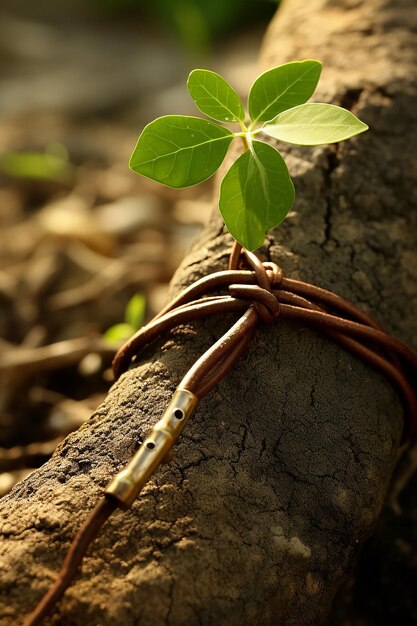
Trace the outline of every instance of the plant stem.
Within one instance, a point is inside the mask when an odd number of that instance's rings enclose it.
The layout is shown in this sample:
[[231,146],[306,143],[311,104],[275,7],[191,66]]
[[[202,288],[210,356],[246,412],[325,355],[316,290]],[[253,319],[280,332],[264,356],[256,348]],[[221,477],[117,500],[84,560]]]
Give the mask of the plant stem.
[[246,133],[244,134],[242,134],[241,137],[243,145],[244,152],[249,150],[249,145],[247,140]]

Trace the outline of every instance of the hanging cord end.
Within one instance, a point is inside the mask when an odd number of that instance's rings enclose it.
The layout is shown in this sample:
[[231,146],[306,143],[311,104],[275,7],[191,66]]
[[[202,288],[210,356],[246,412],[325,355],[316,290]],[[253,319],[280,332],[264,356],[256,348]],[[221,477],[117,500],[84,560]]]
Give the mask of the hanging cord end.
[[170,458],[172,448],[182,431],[198,402],[198,397],[186,389],[178,388],[175,393],[163,416],[157,423],[127,466],[114,477],[106,489],[104,493],[116,499],[120,508],[129,509],[144,485],[160,464]]

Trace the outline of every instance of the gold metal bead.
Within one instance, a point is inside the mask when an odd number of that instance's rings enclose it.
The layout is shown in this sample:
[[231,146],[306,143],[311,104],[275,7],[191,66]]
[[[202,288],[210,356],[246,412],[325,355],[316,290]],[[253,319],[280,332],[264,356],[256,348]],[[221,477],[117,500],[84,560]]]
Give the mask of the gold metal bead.
[[197,397],[191,392],[185,389],[177,389],[163,416],[157,423],[127,466],[112,479],[105,492],[118,500],[120,505],[126,509],[131,506],[144,485],[160,464],[172,454],[172,448],[182,431],[198,401]]

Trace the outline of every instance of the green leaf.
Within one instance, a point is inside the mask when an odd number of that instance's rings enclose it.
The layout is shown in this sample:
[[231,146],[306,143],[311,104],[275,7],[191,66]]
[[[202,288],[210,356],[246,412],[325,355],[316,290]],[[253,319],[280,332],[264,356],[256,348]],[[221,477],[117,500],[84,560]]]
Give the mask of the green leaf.
[[277,150],[263,142],[253,141],[250,151],[244,152],[230,168],[222,182],[220,193],[220,211],[229,231],[236,240],[249,250],[253,250],[263,245],[266,232],[284,220],[293,203],[295,196],[294,186],[289,176],[285,162]]
[[110,327],[104,332],[103,337],[107,342],[113,345],[117,345],[122,343],[134,334],[136,329],[131,327],[128,323],[120,323]]
[[270,120],[286,109],[305,103],[313,95],[321,73],[322,66],[321,62],[314,60],[304,60],[306,61],[288,63],[267,71],[257,78],[251,88],[248,98],[248,105],[250,116],[254,124],[259,121],[265,121]]
[[0,171],[15,177],[32,179],[49,180],[67,183],[73,173],[72,167],[67,158],[57,155],[49,153],[25,152],[9,152],[0,157]]
[[280,114],[269,124],[265,125],[261,130],[268,135],[280,140],[301,145],[318,145],[335,143],[359,134],[367,130],[368,126],[347,110],[331,104],[309,103],[291,109]]
[[190,74],[188,78],[187,85],[189,91],[197,107],[205,114],[217,120],[224,122],[235,122],[244,121],[245,117],[245,113],[240,99],[238,95],[235,91],[221,76],[214,72],[202,69],[195,69]]
[[138,330],[143,324],[145,315],[146,301],[146,297],[142,294],[135,294],[130,300],[127,305],[125,313],[125,319],[126,323],[132,327],[133,329]]
[[223,161],[233,136],[230,131],[207,120],[195,117],[172,115],[158,118],[146,126],[140,136],[129,163],[130,168],[136,172],[165,185],[176,188],[189,186],[203,181],[213,175]]

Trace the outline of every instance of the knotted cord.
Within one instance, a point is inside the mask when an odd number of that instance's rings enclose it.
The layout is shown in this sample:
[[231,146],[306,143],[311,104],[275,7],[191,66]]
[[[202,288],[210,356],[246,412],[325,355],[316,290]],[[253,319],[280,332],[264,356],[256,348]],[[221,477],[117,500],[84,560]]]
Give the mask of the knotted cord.
[[[31,614],[26,619],[24,626],[36,626],[52,610],[74,578],[88,548],[109,516],[118,508],[129,508],[146,482],[159,465],[170,460],[172,449],[196,404],[225,377],[246,347],[260,321],[270,324],[277,320],[295,320],[320,331],[330,339],[384,374],[392,384],[401,398],[404,408],[403,444],[415,434],[417,423],[417,401],[415,385],[417,370],[417,355],[401,342],[387,333],[375,319],[338,295],[310,284],[284,277],[280,268],[273,262],[262,262],[253,254],[235,243],[230,256],[229,269],[211,274],[197,281],[178,295],[148,324],[131,337],[118,351],[113,362],[115,380],[121,376],[149,343],[179,325],[218,314],[239,313],[240,317],[224,335],[199,358],[185,375],[163,417],[154,427],[126,468],[114,477],[100,500],[75,537],[56,581]],[[222,295],[206,296],[212,292],[227,292]]]

